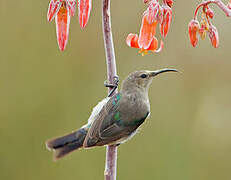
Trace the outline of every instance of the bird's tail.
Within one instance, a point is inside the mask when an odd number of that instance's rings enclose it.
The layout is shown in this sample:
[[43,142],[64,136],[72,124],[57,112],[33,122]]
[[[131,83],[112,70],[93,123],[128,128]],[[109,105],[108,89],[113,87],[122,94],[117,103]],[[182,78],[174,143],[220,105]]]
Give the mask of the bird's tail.
[[82,128],[70,134],[64,136],[49,140],[46,143],[47,148],[50,150],[54,150],[54,160],[57,160],[63,157],[69,153],[82,147],[83,145],[83,143],[87,133],[87,129],[86,128]]

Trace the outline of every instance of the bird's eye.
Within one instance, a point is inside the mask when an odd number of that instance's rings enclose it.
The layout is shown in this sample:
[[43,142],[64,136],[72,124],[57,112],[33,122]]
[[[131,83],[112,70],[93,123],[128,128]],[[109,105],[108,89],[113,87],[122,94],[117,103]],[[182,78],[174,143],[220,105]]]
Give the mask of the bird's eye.
[[145,74],[140,75],[141,78],[147,78],[147,75]]

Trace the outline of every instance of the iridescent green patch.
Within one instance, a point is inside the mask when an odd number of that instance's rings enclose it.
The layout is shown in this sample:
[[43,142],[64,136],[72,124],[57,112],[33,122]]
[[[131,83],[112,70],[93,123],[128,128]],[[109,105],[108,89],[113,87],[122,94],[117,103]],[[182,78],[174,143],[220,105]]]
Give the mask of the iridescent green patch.
[[117,104],[121,97],[121,94],[119,92],[113,99],[112,104],[115,105]]
[[116,121],[120,120],[120,117],[118,116],[120,116],[119,113],[120,112],[117,112],[114,117]]
[[117,101],[119,101],[121,97],[121,94],[117,94],[116,97]]

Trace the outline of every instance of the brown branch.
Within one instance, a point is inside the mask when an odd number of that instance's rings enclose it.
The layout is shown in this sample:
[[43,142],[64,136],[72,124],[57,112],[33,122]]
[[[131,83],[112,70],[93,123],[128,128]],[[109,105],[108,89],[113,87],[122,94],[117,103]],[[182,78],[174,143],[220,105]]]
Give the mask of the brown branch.
[[[110,0],[102,0],[102,16],[103,30],[105,50],[106,55],[107,71],[108,83],[112,84],[114,83],[114,79],[117,75],[116,64],[114,48],[111,26],[110,9]],[[105,170],[104,174],[105,176],[105,180],[116,180],[117,157],[117,148],[116,144],[111,146],[107,146],[106,155]],[[109,92],[113,89],[109,88],[108,91]],[[116,91],[115,91],[112,95],[116,93]]]

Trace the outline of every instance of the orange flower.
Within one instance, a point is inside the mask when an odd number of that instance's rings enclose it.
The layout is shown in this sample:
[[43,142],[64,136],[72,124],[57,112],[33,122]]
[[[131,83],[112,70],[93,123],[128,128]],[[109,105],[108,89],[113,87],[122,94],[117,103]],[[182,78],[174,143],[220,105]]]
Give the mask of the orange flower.
[[172,0],[167,1],[166,0],[162,6],[161,6],[157,0],[152,0],[154,1],[149,2],[149,5],[147,10],[148,14],[148,21],[150,24],[156,21],[159,23],[161,35],[165,38],[167,35],[169,31],[172,18],[172,11],[171,6],[173,2]]
[[215,26],[211,25],[210,25],[209,29],[208,33],[209,31],[209,37],[211,41],[211,43],[214,48],[218,48],[219,44],[219,37],[218,32]]
[[155,38],[157,24],[159,23],[160,26],[161,36],[165,38],[168,34],[172,18],[172,9],[171,9],[173,2],[173,0],[163,0],[163,5],[160,5],[160,4],[158,0],[144,0],[144,3],[148,4],[148,7],[143,16],[142,23],[139,36],[135,34],[129,34],[126,41],[128,46],[141,49],[140,52],[144,55],[148,53],[148,51],[156,52],[156,53],[160,52],[163,48],[163,41],[161,40],[160,48],[157,50],[158,45],[158,41],[156,37]]
[[158,2],[155,0],[154,1],[150,1],[148,5],[147,14],[148,12],[148,21],[150,24],[154,22],[155,21],[162,21],[162,19],[161,19],[163,15],[161,6],[160,6],[159,2]]
[[89,18],[91,10],[92,2],[92,0],[78,0],[78,11],[79,19],[79,23],[81,27],[81,28],[85,28],[86,24],[87,25]]
[[165,5],[163,5],[163,20],[161,24],[160,22],[160,31],[163,38],[164,36],[164,39],[167,35],[169,31],[172,18],[172,10],[169,6]]
[[198,41],[198,34],[199,28],[200,26],[198,21],[196,20],[191,20],[188,26],[189,35],[190,39],[190,41],[193,47],[195,47],[197,45]]
[[58,44],[61,51],[65,51],[64,50],[67,44],[69,33],[70,18],[75,14],[76,3],[75,0],[51,0],[50,4],[49,5],[47,19],[48,17],[48,21],[52,21],[55,17],[56,27],[56,31]]
[[157,24],[157,21],[154,21],[154,22],[150,24],[148,21],[148,14],[145,12],[144,16],[143,16],[141,28],[139,36],[139,38],[137,34],[129,34],[126,40],[126,42],[129,47],[135,48],[139,48],[142,55],[144,55],[148,53],[148,51],[156,52],[157,53],[161,51],[163,47],[163,43],[161,40],[161,47],[157,50],[158,45],[158,41],[155,36]]

